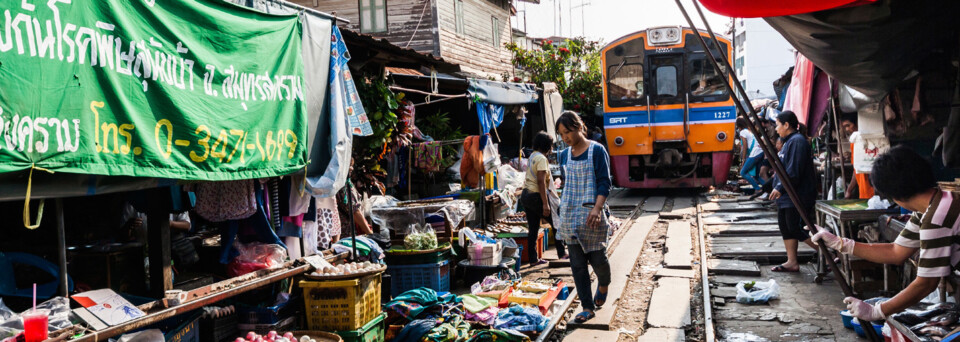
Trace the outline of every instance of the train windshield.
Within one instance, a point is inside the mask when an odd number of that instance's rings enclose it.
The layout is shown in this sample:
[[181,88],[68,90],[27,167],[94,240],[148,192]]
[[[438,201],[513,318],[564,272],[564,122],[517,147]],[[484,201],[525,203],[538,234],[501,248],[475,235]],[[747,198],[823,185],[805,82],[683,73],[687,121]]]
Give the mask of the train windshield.
[[620,45],[606,52],[607,98],[610,107],[623,107],[644,105],[647,91],[644,87],[644,40],[639,38]]
[[[687,90],[689,93],[692,101],[703,101],[707,102],[724,101],[729,98],[729,93],[724,85],[725,81],[722,74],[718,73],[716,69],[705,52],[699,40],[693,34],[688,34],[686,37],[687,44],[685,48],[686,60],[685,67],[687,71]],[[707,37],[705,37],[711,52],[717,58],[721,58],[721,54],[711,40]],[[726,43],[720,42],[722,50],[726,53],[728,47]]]

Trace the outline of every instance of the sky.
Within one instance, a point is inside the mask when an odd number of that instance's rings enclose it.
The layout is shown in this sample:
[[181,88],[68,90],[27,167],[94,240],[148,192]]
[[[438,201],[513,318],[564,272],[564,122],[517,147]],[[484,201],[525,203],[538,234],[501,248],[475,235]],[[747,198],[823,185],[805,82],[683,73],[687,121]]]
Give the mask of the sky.
[[[554,36],[582,36],[607,43],[631,33],[658,26],[689,26],[674,0],[540,0],[540,5],[516,0],[515,5],[518,12],[513,23],[514,27],[525,31],[528,36],[540,38]],[[712,28],[716,33],[721,34],[726,31],[730,23],[730,18],[712,13],[701,6]],[[705,29],[690,0],[681,0],[696,25],[701,29]],[[562,26],[562,34],[557,28]],[[526,18],[526,27],[524,27],[524,18]]]

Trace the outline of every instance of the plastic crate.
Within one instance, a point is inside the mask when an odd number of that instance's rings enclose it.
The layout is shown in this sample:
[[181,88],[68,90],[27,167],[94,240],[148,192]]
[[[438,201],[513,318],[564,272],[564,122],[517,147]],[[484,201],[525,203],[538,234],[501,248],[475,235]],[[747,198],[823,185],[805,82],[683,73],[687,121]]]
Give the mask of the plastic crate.
[[359,329],[380,314],[381,294],[380,290],[381,282],[381,275],[377,274],[355,279],[324,281],[303,280],[298,283],[303,290],[303,295],[307,320],[306,324],[309,330],[332,331],[346,331]]
[[452,254],[452,248],[449,248],[434,252],[418,254],[398,254],[387,251],[384,254],[386,255],[385,259],[386,265],[414,265],[436,263],[450,259]]
[[199,325],[198,323],[201,313],[197,312],[188,316],[185,321],[174,328],[170,330],[165,330],[164,336],[165,342],[199,342]]
[[200,337],[202,341],[217,342],[230,340],[231,341],[238,336],[238,316],[234,313],[219,318],[205,317],[200,319]]
[[382,313],[366,324],[360,329],[348,331],[335,331],[334,333],[340,336],[344,342],[383,342],[386,330],[385,323],[386,313]]
[[388,265],[386,272],[391,276],[391,296],[395,297],[409,290],[423,287],[432,289],[439,292],[450,290],[450,263],[448,259],[437,263],[422,264],[416,265]]
[[243,324],[275,324],[287,318],[295,315],[296,309],[295,301],[301,300],[298,298],[290,298],[288,301],[278,305],[267,307],[245,306],[242,305],[237,308],[238,323]]

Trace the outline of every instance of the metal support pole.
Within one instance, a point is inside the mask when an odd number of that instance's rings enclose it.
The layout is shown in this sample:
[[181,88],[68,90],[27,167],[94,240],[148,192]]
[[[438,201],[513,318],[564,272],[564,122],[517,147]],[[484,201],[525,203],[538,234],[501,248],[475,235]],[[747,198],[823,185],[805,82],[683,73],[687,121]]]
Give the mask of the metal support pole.
[[57,242],[59,269],[59,293],[61,296],[69,298],[69,289],[67,267],[67,261],[65,241],[65,227],[63,209],[63,203],[61,198],[56,198],[55,201],[57,221]]
[[[352,184],[349,176],[346,183],[346,193],[349,216],[349,227],[351,239],[351,244],[352,248],[351,255],[351,261],[357,261],[357,255],[356,246],[357,244],[356,235],[355,214],[351,188]],[[409,181],[409,175],[408,177],[408,183]]]
[[[761,122],[753,107],[749,105],[749,111],[745,109],[741,101],[734,101],[737,107],[746,120],[748,129],[756,136],[763,139],[757,139],[766,157],[770,162],[789,197],[806,225],[813,231],[817,229],[810,217],[800,202],[795,189],[768,136],[762,134],[755,124]],[[820,253],[829,257],[825,258],[835,275],[835,279],[843,292],[845,296],[854,297],[854,293],[834,261],[826,246],[820,241],[819,246]],[[716,69],[723,75],[723,69],[699,32],[680,0],[675,0],[679,9],[701,43],[707,55]],[[732,70],[726,55],[720,54],[729,73],[728,81],[723,83],[731,94],[735,92],[730,83],[731,79],[737,90],[745,100],[750,99]],[[710,27],[698,3],[694,0],[694,5],[719,51],[721,46],[713,31]],[[882,341],[873,329],[864,329],[870,341]]]
[[[846,187],[847,183],[845,169],[845,165],[843,157],[841,141],[842,132],[840,126],[841,122],[836,107],[833,96],[833,82],[832,78],[828,78],[828,82],[831,96],[830,100],[832,112],[831,116],[835,125],[834,126],[837,136],[837,152],[840,159],[841,187],[843,187],[845,196],[846,194]],[[852,176],[850,181],[855,181]]]

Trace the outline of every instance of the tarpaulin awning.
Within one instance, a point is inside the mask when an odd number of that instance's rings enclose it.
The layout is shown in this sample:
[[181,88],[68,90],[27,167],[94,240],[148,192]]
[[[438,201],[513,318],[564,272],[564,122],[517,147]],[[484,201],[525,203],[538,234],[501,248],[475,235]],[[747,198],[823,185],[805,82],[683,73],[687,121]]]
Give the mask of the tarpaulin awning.
[[306,163],[307,119],[303,90],[303,65],[301,55],[301,23],[296,15],[276,15],[261,13],[228,2],[212,0],[191,1],[185,0],[149,1],[103,0],[83,3],[53,2],[44,5],[22,2],[7,9],[9,21],[2,23],[8,30],[0,31],[0,156],[0,173],[37,168],[69,173],[195,180],[225,180],[283,175],[302,169]]
[[811,13],[763,18],[801,53],[832,77],[872,98],[878,99],[890,91],[912,71],[920,67],[922,62],[939,46],[955,46],[956,42],[951,36],[960,23],[956,18],[960,11],[960,1],[917,0],[880,2],[868,5],[835,9]]
[[517,105],[521,104],[534,103],[538,101],[538,94],[534,85],[525,83],[512,83],[475,79],[469,79],[468,94],[473,98],[482,102],[501,105]]
[[820,11],[842,7],[855,6],[876,2],[878,0],[783,0],[779,1],[761,0],[699,0],[703,5],[712,12],[726,16],[731,17],[749,18],[754,17],[769,17],[799,14]]

